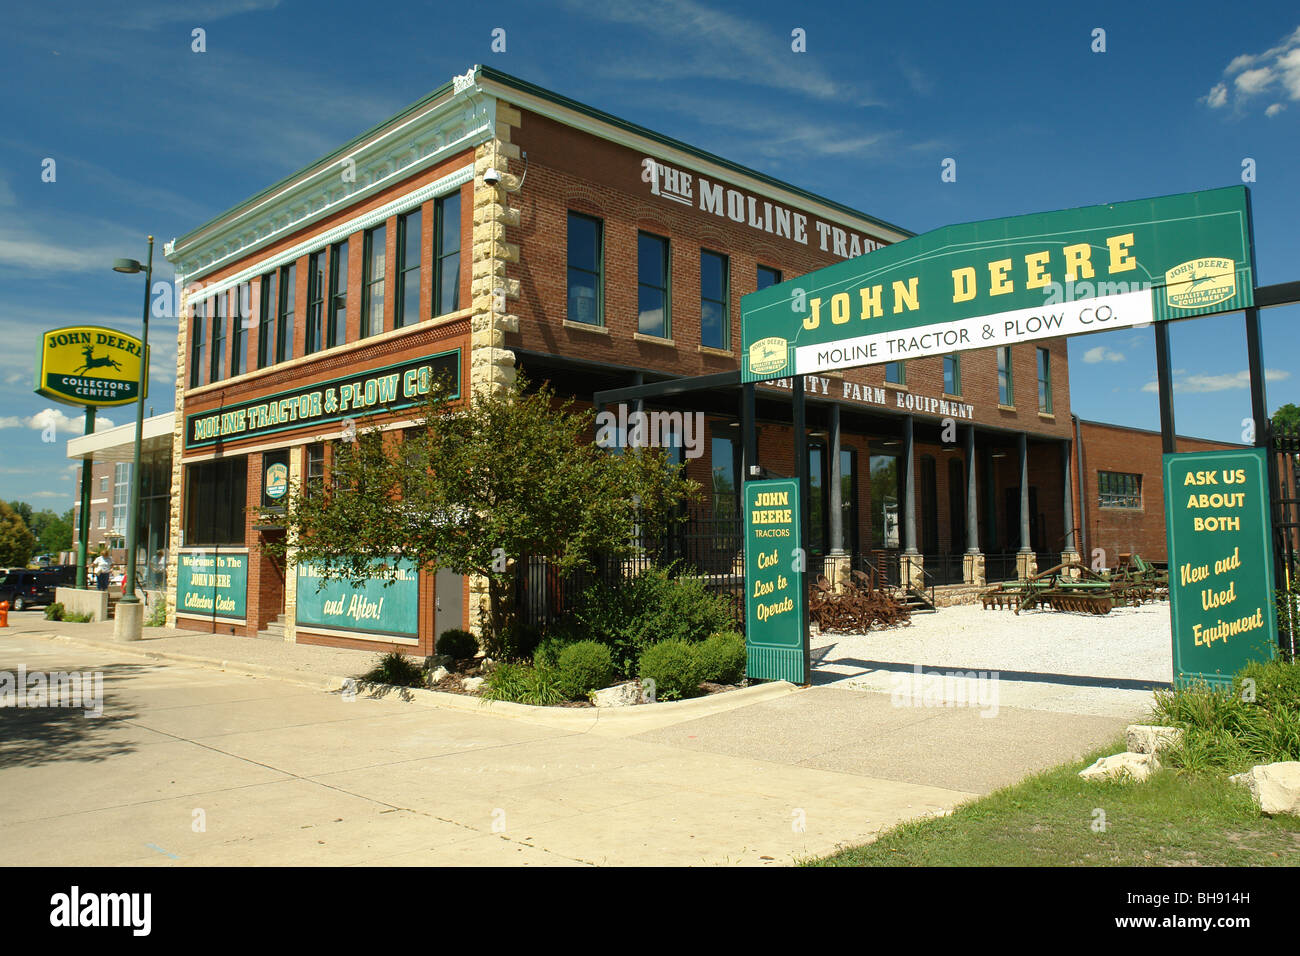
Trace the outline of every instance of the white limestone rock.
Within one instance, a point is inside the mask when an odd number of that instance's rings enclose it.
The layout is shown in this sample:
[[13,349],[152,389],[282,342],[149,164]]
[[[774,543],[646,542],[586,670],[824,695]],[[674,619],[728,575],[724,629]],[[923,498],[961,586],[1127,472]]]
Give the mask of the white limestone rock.
[[641,692],[639,681],[630,681],[592,692],[591,697],[592,703],[597,707],[619,707],[632,706],[640,703]]
[[1143,754],[1156,754],[1168,750],[1182,740],[1183,729],[1165,726],[1136,724],[1126,727],[1126,743],[1128,752]]
[[432,685],[436,684],[444,678],[448,676],[449,672],[445,666],[437,666],[429,672],[428,679],[428,683]]
[[1154,754],[1125,752],[1099,759],[1092,765],[1079,772],[1080,777],[1087,780],[1115,780],[1127,778],[1140,782],[1145,780],[1153,773],[1160,769],[1160,762]]
[[485,681],[483,677],[467,677],[462,679],[461,685],[464,690],[471,692],[475,692],[479,690]]
[[1247,787],[1257,805],[1266,814],[1279,814],[1300,815],[1300,761],[1288,761],[1255,766],[1251,770],[1229,777],[1230,781]]

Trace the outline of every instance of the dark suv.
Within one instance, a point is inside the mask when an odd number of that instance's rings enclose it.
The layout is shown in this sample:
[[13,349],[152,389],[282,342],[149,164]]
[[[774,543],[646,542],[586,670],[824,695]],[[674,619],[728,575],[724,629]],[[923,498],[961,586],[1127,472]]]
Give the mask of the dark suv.
[[57,586],[74,586],[76,570],[74,566],[62,566],[54,568],[39,570],[17,569],[9,571],[0,581],[0,601],[8,601],[12,610],[19,611],[38,605],[48,605],[54,601]]

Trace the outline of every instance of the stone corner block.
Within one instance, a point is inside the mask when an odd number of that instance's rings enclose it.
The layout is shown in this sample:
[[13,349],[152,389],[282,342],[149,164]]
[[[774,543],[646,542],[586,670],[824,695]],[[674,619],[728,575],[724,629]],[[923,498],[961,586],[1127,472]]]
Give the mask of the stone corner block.
[[1264,814],[1284,814],[1300,816],[1300,761],[1286,761],[1254,766],[1248,771],[1229,777],[1230,781],[1247,787],[1254,801]]
[[1170,749],[1182,740],[1184,733],[1182,729],[1173,727],[1154,725],[1129,725],[1126,729],[1126,744],[1128,751],[1141,754],[1156,754]]

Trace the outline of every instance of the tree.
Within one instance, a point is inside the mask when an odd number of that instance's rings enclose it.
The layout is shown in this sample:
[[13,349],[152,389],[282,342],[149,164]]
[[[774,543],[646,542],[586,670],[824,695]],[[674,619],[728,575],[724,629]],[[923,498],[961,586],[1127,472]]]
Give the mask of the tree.
[[30,528],[33,516],[33,510],[31,505],[25,502],[16,500],[9,502],[9,506],[13,511],[19,515],[26,526]]
[[0,502],[0,566],[11,567],[25,567],[35,548],[35,537],[26,525],[20,513],[4,502]]
[[488,579],[488,644],[499,648],[511,615],[507,605],[511,563],[528,555],[546,556],[559,574],[593,568],[597,553],[626,553],[638,528],[653,536],[680,518],[680,503],[699,491],[661,452],[636,448],[614,455],[590,442],[593,413],[574,411],[571,399],[559,404],[547,386],[528,393],[522,381],[468,404],[449,399],[444,384],[431,386],[423,411],[423,425],[399,435],[373,427],[337,445],[329,484],[291,488],[284,513],[273,519],[287,529],[282,543],[270,547],[293,563],[320,565],[323,577],[357,582],[374,577],[395,578],[397,557],[428,571],[440,568]]
[[73,532],[72,525],[73,512],[70,508],[62,517],[48,508],[34,513],[28,523],[30,529],[37,538],[37,546],[41,553],[55,553],[71,549]]
[[1275,429],[1280,431],[1293,432],[1300,431],[1300,408],[1291,402],[1279,407],[1272,416],[1272,423]]

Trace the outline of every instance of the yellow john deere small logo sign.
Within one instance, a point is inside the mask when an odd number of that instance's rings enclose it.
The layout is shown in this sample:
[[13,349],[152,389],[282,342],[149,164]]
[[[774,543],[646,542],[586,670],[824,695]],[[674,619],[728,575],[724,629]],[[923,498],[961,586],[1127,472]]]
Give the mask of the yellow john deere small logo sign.
[[774,336],[765,338],[752,343],[749,349],[749,366],[751,374],[766,375],[778,372],[785,368],[788,360],[788,344],[786,339]]
[[274,500],[278,500],[284,496],[288,488],[288,468],[282,463],[276,463],[267,467],[265,475],[265,492],[268,497]]
[[1166,297],[1168,306],[1185,309],[1197,309],[1216,304],[1232,297],[1236,292],[1236,270],[1234,260],[1226,258],[1204,257],[1185,262],[1167,271],[1166,276]]
[[[35,389],[37,393],[66,404],[104,406],[130,404],[138,399],[142,354],[142,346],[139,339],[110,328],[95,326],[58,328],[44,333],[39,344]],[[147,398],[147,376],[144,393]]]

